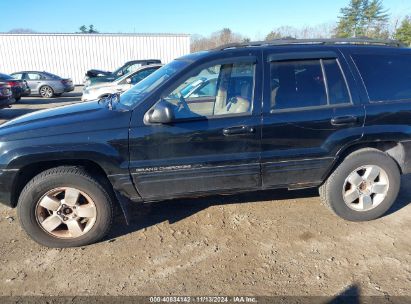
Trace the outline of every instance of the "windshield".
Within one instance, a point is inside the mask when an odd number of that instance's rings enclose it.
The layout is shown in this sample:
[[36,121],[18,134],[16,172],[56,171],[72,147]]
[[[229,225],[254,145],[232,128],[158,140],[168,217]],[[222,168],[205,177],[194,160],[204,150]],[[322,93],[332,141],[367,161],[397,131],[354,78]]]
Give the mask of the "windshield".
[[121,95],[120,103],[125,105],[129,107],[133,107],[140,103],[143,99],[155,89],[162,84],[167,81],[170,77],[174,75],[188,65],[189,63],[184,61],[176,60],[166,65],[154,72],[150,75],[138,83],[130,89]]

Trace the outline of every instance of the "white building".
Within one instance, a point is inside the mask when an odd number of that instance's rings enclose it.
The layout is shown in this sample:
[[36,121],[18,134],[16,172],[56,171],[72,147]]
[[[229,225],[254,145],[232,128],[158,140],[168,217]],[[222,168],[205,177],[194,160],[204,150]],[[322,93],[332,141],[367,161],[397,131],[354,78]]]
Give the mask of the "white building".
[[186,34],[0,34],[0,73],[11,73],[26,70],[48,71],[63,77],[71,77],[75,84],[81,84],[87,70],[94,68],[103,70],[112,71],[123,65],[126,61],[140,59],[161,59],[164,64],[190,52],[190,36]]

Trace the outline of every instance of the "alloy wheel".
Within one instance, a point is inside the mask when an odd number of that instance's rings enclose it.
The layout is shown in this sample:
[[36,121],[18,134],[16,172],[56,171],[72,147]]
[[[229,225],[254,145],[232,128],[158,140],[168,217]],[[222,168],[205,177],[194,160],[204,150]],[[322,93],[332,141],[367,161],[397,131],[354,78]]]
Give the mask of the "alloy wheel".
[[97,212],[95,204],[91,198],[85,193],[77,189],[69,187],[63,187],[54,189],[48,192],[38,201],[35,212],[36,220],[43,230],[57,238],[72,239],[80,237],[89,232],[96,222]]
[[343,198],[346,205],[350,208],[357,211],[368,211],[377,207],[381,203],[382,203],[387,195],[389,188],[389,181],[387,173],[380,167],[373,165],[366,165],[368,166],[363,166],[355,170],[346,178],[343,189]]
[[41,88],[40,92],[41,96],[47,98],[51,98],[53,96],[53,92],[52,88],[48,87],[49,86],[45,86]]

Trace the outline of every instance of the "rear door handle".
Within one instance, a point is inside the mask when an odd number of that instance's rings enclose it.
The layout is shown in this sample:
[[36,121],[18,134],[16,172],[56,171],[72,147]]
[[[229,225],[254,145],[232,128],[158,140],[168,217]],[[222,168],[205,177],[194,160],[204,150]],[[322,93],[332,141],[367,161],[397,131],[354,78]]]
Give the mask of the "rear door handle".
[[339,117],[335,117],[331,119],[331,124],[335,126],[353,125],[354,124],[358,122],[358,118],[354,116],[341,116]]
[[241,135],[255,133],[255,128],[246,126],[239,126],[235,127],[226,128],[223,130],[223,134],[226,136]]

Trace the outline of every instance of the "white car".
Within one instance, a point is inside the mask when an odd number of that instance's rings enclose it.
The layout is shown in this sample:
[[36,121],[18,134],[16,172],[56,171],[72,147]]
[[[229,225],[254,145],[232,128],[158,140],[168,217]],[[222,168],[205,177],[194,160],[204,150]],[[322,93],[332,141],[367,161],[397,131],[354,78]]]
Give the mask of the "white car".
[[108,96],[117,93],[121,93],[129,89],[136,84],[145,78],[158,69],[163,66],[160,64],[155,64],[151,65],[146,65],[141,67],[134,71],[129,73],[118,79],[112,82],[106,82],[97,84],[92,86],[84,87],[82,96],[81,100],[86,101],[97,100]]

